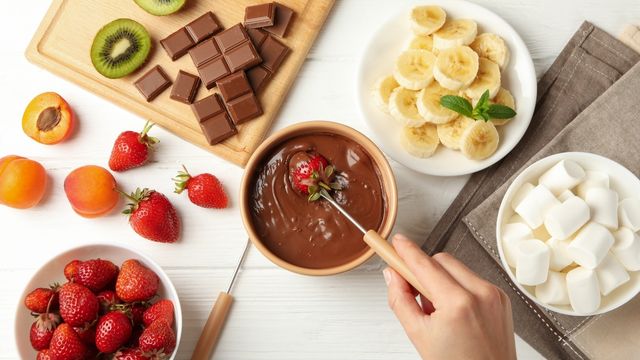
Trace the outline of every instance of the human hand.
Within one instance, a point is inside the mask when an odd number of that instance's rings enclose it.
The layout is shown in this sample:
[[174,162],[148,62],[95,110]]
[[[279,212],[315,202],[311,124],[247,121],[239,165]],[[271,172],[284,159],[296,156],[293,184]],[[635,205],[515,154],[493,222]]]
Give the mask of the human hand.
[[446,253],[440,253],[430,257],[405,236],[398,234],[393,237],[393,246],[429,294],[420,294],[420,303],[416,299],[417,292],[400,275],[390,268],[386,268],[383,273],[388,286],[388,302],[422,359],[516,359],[511,305],[508,297],[503,291],[489,282],[479,277],[454,257]]

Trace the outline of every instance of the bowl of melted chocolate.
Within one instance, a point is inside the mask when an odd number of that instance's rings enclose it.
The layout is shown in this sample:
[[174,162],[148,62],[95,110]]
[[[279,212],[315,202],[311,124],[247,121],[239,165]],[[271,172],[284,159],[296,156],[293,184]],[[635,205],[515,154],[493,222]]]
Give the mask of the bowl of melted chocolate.
[[356,130],[338,123],[323,121],[313,121],[300,123],[278,131],[262,143],[248,162],[241,186],[241,211],[244,224],[253,243],[272,262],[288,270],[307,275],[330,275],[353,269],[370,258],[374,253],[363,240],[363,234],[329,203],[320,197],[319,192],[326,191],[364,227],[378,231],[384,237],[388,237],[394,224],[397,211],[397,192],[394,175],[385,157],[373,142]]

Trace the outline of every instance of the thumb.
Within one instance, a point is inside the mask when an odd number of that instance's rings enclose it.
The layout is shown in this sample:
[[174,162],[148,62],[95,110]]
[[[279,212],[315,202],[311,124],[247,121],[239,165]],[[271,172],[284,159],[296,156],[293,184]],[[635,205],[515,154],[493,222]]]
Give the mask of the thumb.
[[413,288],[395,271],[391,268],[386,268],[383,272],[388,288],[388,302],[389,306],[396,316],[407,333],[414,333],[424,328],[425,323],[428,319],[417,301]]

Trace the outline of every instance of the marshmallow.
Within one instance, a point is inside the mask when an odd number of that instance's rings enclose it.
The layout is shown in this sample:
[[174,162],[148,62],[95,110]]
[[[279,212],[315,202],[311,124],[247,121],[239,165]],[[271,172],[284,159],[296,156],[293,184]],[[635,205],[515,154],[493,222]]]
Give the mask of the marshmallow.
[[522,241],[518,244],[516,261],[517,265],[516,270],[516,278],[519,283],[524,285],[533,286],[544,283],[547,279],[550,257],[550,253],[549,249],[545,243],[536,239]]
[[566,241],[560,240],[556,238],[550,238],[546,243],[550,250],[550,269],[554,271],[560,271],[573,263],[573,259],[570,254],[568,247],[570,241]]
[[575,262],[583,267],[590,269],[596,268],[610,249],[614,242],[614,238],[610,231],[598,223],[590,222],[581,229],[570,243],[568,247],[571,256]]
[[544,221],[544,217],[547,211],[556,205],[560,204],[560,203],[549,189],[542,185],[538,185],[527,194],[518,205],[515,210],[525,221],[529,226],[530,228],[535,229],[542,225]]
[[591,217],[592,221],[596,222],[610,229],[614,230],[618,228],[618,195],[615,191],[605,188],[599,188],[595,187],[586,190],[585,200],[591,211]]
[[548,232],[545,226],[542,225],[537,228],[533,230],[534,238],[539,239],[543,241],[546,241],[551,238],[551,236]]
[[559,201],[564,202],[572,197],[573,197],[577,196],[570,190],[564,190],[563,192],[558,195],[558,197],[557,197]]
[[640,231],[640,201],[636,198],[628,198],[621,201],[618,208],[618,212],[620,221],[623,226],[628,228],[635,232]]
[[630,276],[621,263],[611,254],[607,254],[599,266],[595,270],[598,278],[600,291],[603,296],[606,296],[618,287],[624,284],[630,280]]
[[565,190],[570,189],[574,187],[584,180],[586,174],[583,168],[575,162],[571,160],[562,160],[547,171],[539,178],[539,184],[547,187],[554,195],[558,195]]
[[[547,230],[552,237],[562,240],[567,239],[589,221],[590,215],[590,209],[586,202],[580,198],[574,196],[564,202],[550,209],[545,216],[544,225]],[[593,189],[593,191],[601,189]]]
[[614,233],[615,243],[612,248],[611,251],[627,270],[632,271],[636,271],[640,270],[640,237],[635,233],[629,229],[624,227]]
[[601,299],[598,280],[595,271],[581,267],[579,267],[567,273],[566,278],[567,288],[571,306],[576,313],[583,314],[590,314],[596,311],[600,305]]
[[530,192],[535,188],[535,186],[528,182],[524,184],[515,192],[511,204],[512,209],[515,211],[517,207],[526,196]]
[[517,214],[514,214],[509,218],[508,223],[524,223],[524,219],[522,219],[522,217]]
[[503,246],[502,248],[508,265],[515,268],[517,264],[517,246],[521,241],[528,240],[533,238],[533,234],[530,228],[525,223],[512,223],[504,225],[502,235]]
[[586,173],[585,180],[581,183],[574,189],[574,193],[583,198],[586,196],[586,191],[589,189],[594,187],[609,188],[609,178],[608,174],[600,171],[592,171],[588,170],[584,173]]
[[535,296],[542,302],[547,304],[562,305],[570,305],[566,281],[566,274],[553,271],[549,271],[546,282],[535,287]]

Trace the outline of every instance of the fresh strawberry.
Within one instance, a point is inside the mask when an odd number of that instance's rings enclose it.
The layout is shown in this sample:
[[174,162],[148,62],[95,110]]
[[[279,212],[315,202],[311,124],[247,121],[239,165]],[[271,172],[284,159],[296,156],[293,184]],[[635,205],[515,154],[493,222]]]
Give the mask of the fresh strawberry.
[[128,349],[123,349],[115,353],[113,360],[149,360],[149,358],[143,355],[142,351],[140,349],[136,348],[126,348]]
[[135,303],[131,308],[131,320],[132,320],[134,324],[143,324],[144,322],[144,314],[147,310],[147,306],[145,304],[139,303]]
[[133,131],[125,131],[118,136],[113,147],[109,162],[109,166],[111,170],[120,172],[143,165],[147,162],[149,155],[149,150],[160,141],[157,138],[149,137],[147,133],[153,127],[153,123],[147,122],[142,132],[138,133]]
[[219,209],[226,208],[228,204],[228,199],[223,187],[218,178],[211,174],[207,173],[200,174],[192,177],[183,165],[183,171],[179,171],[178,175],[173,179],[176,183],[175,193],[180,194],[186,189],[190,200],[195,205],[206,208],[217,208]]
[[175,348],[176,344],[176,335],[172,328],[163,320],[159,320],[154,322],[144,330],[140,337],[139,342],[140,351],[141,349],[144,354],[152,358],[162,358],[170,356]]
[[174,318],[174,307],[172,302],[168,299],[164,299],[157,302],[151,306],[144,312],[143,319],[144,325],[148,326],[155,321],[159,319],[165,320],[170,326],[173,324]]
[[75,281],[75,278],[77,274],[78,269],[77,271],[78,265],[82,262],[79,260],[73,260],[67,264],[64,269],[64,274],[66,279],[72,282]]
[[77,273],[75,277],[75,282],[86,287],[94,292],[98,292],[114,281],[118,272],[117,266],[110,261],[99,259],[93,259],[81,262],[77,266]]
[[128,221],[136,233],[145,238],[154,241],[166,243],[172,243],[178,240],[180,233],[180,220],[175,209],[166,197],[162,194],[154,190],[142,189],[137,188],[136,192],[129,195],[125,194],[131,201],[127,209],[122,212],[130,216]]
[[63,323],[56,328],[51,341],[50,352],[53,358],[57,360],[81,360],[86,358],[88,348],[82,341],[78,335],[69,324]]
[[46,313],[48,308],[53,309],[57,308],[58,304],[58,296],[57,292],[58,288],[56,284],[50,288],[37,288],[28,294],[25,298],[24,303],[27,308],[31,311],[35,313]]
[[111,311],[113,307],[121,302],[117,296],[114,290],[105,290],[97,294],[98,299],[100,304],[100,310],[101,314],[105,314],[110,311]]
[[96,326],[93,324],[89,324],[82,327],[75,327],[73,328],[85,345],[89,347],[95,346]]
[[309,201],[314,201],[320,198],[322,192],[327,192],[333,190],[340,189],[339,183],[333,181],[334,175],[334,167],[328,164],[328,162],[322,155],[316,154],[312,154],[305,152],[300,152],[293,155],[290,161],[290,177],[294,188],[302,194],[307,195]]
[[122,313],[117,311],[113,311],[101,317],[98,322],[96,329],[96,346],[99,351],[103,353],[113,353],[129,341],[132,334],[132,324],[130,319]]
[[65,322],[72,326],[79,327],[83,326],[96,320],[99,309],[99,302],[96,296],[87,288],[79,284],[73,283],[67,283],[61,287],[59,292],[60,314]]
[[53,360],[53,355],[52,355],[50,350],[48,349],[44,349],[46,350],[42,350],[38,351],[36,358],[36,360]]
[[128,303],[140,301],[147,301],[157,294],[159,283],[159,278],[154,272],[146,267],[136,260],[131,259],[123,262],[121,269],[116,282],[116,293],[119,298]]
[[30,329],[30,340],[32,347],[36,350],[41,350],[48,349],[55,329],[61,321],[60,316],[52,313],[39,314],[36,320],[32,325]]

